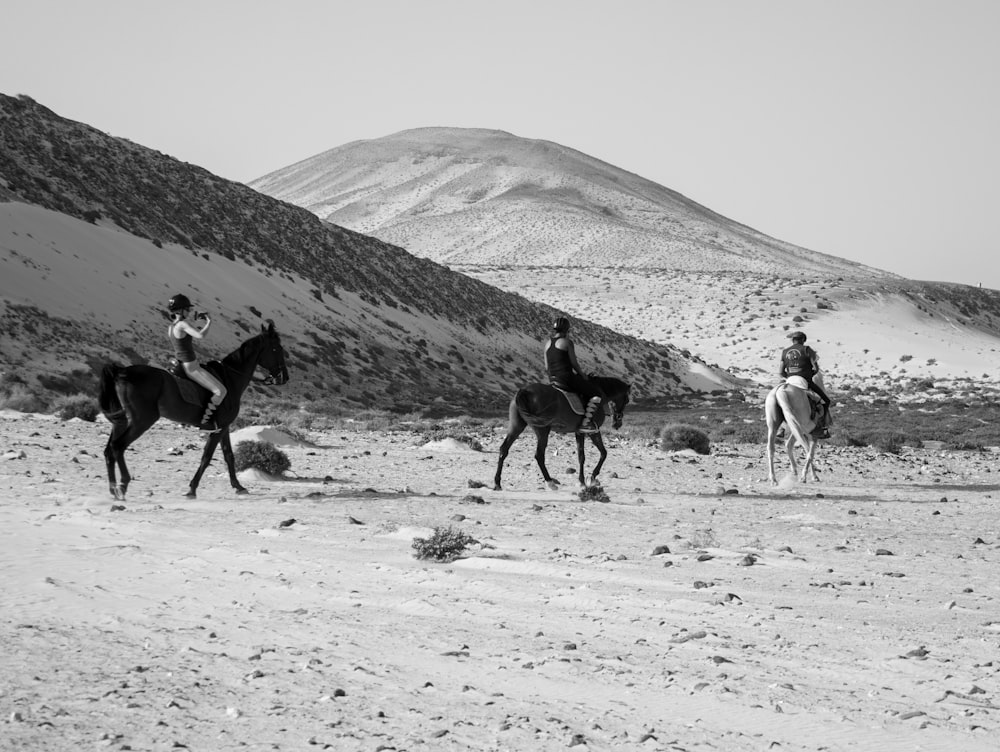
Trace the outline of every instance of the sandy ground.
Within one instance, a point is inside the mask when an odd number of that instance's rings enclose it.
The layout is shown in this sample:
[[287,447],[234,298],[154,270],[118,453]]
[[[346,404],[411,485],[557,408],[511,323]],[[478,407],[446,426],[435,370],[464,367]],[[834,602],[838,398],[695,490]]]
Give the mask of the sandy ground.
[[[921,451],[892,457],[857,449],[821,449],[819,484],[766,484],[762,446],[716,446],[707,458],[622,442],[611,432],[604,481],[609,503],[581,502],[574,491],[574,442],[561,436],[550,445],[549,467],[565,485],[548,491],[534,465],[532,438],[522,438],[511,451],[502,492],[491,491],[499,435],[484,438],[484,453],[450,442],[421,446],[408,434],[314,434],[314,446],[284,445],[296,477],[280,480],[245,474],[250,496],[234,495],[219,457],[206,475],[196,501],[182,498],[201,452],[198,432],[166,423],[156,425],[128,454],[134,478],[128,499],[119,505],[107,493],[102,453],[107,426],[6,412],[0,415],[0,748],[7,750],[333,749],[338,750],[996,750],[1000,718],[1000,614],[996,594],[1000,470],[994,454]],[[413,539],[452,524],[480,541],[456,562],[438,563],[414,558]]]

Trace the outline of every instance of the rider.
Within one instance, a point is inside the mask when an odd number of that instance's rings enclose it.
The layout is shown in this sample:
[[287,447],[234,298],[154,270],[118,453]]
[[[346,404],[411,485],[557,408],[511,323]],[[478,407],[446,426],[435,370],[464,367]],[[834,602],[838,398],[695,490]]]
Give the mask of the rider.
[[578,430],[581,433],[596,433],[600,429],[593,423],[593,415],[606,397],[598,384],[584,375],[576,358],[575,347],[568,335],[570,323],[567,317],[559,316],[553,324],[553,332],[546,342],[544,351],[546,370],[551,384],[560,389],[576,392],[587,402],[583,420]]
[[199,330],[186,320],[192,308],[192,304],[188,297],[182,294],[177,294],[169,299],[168,308],[172,318],[168,333],[174,353],[189,378],[213,393],[201,422],[201,430],[214,431],[218,428],[210,418],[227,393],[226,387],[211,374],[199,365],[194,352],[193,339],[202,339],[210,326],[211,320],[206,312],[197,315],[205,321],[204,326]]
[[819,372],[818,355],[811,347],[806,345],[806,335],[800,331],[793,331],[787,337],[792,340],[792,345],[784,349],[781,354],[779,369],[779,376],[783,378],[791,376],[799,376],[804,378],[810,390],[819,396],[825,409],[822,413],[815,431],[821,438],[828,438],[831,421],[829,411],[831,400],[820,385],[813,379]]

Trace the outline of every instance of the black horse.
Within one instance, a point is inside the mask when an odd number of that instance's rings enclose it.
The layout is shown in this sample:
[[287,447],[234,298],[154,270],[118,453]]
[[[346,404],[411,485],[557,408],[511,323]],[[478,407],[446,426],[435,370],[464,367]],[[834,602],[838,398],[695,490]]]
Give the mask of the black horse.
[[[124,499],[131,478],[125,463],[125,450],[142,435],[161,417],[183,424],[199,426],[210,393],[199,386],[201,404],[192,404],[184,399],[177,377],[162,369],[145,365],[123,366],[111,363],[103,368],[99,400],[101,410],[112,424],[112,432],[104,452],[107,467],[110,491],[115,498]],[[247,493],[236,477],[229,427],[238,415],[241,396],[253,378],[258,367],[269,372],[263,383],[280,385],[287,382],[288,374],[280,339],[272,321],[259,334],[244,342],[218,364],[208,364],[206,368],[219,378],[227,389],[227,396],[212,415],[219,430],[208,435],[199,468],[191,482],[187,497],[195,499],[197,487],[220,441],[232,485],[240,495]],[[120,469],[121,481],[116,483],[115,465]]]
[[[546,483],[553,489],[560,483],[549,475],[545,463],[545,453],[550,432],[576,434],[580,486],[585,486],[584,475],[584,444],[588,434],[601,456],[590,477],[590,484],[594,484],[607,455],[601,433],[584,434],[577,431],[582,417],[574,412],[564,395],[552,386],[539,383],[533,383],[520,389],[510,403],[507,435],[501,446],[495,481],[495,490],[501,490],[501,476],[504,462],[512,445],[527,426],[531,426],[536,434],[537,441],[535,458]],[[607,397],[602,410],[598,410],[593,419],[598,428],[603,424],[608,407],[612,413],[612,426],[616,429],[621,427],[625,408],[629,400],[630,384],[616,378],[606,377],[591,377],[601,388]]]

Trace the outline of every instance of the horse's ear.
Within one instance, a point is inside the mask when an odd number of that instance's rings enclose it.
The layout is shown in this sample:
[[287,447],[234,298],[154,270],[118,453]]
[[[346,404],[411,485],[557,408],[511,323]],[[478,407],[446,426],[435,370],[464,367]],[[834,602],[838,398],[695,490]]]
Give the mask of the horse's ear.
[[261,330],[262,328],[262,333],[267,334],[273,334],[275,330],[274,321],[271,319],[267,319],[267,326],[262,325]]

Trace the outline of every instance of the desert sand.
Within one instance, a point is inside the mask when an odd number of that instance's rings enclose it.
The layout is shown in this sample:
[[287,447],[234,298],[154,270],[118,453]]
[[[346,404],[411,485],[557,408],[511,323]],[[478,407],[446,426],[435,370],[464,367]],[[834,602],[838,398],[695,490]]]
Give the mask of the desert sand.
[[[673,453],[607,431],[606,503],[580,501],[575,484],[575,443],[566,436],[552,439],[548,463],[562,488],[547,490],[534,463],[533,437],[514,444],[500,493],[491,489],[501,429],[484,430],[482,453],[456,440],[426,443],[413,433],[312,433],[306,443],[266,427],[244,428],[233,439],[262,438],[276,442],[293,463],[284,479],[243,472],[249,495],[236,496],[217,457],[193,501],[182,497],[200,456],[201,436],[192,429],[161,421],[127,453],[134,480],[124,503],[109,497],[102,454],[107,425],[5,411],[0,417],[0,569],[3,583],[0,748],[7,750],[329,749],[338,750],[996,750],[1000,720],[1000,626],[995,577],[1000,556],[996,503],[1000,482],[995,454],[911,449],[899,456],[824,446],[817,459],[821,482],[766,484],[762,445],[715,445],[711,456]],[[412,541],[450,525],[477,539],[458,560],[445,563],[416,559]]]

